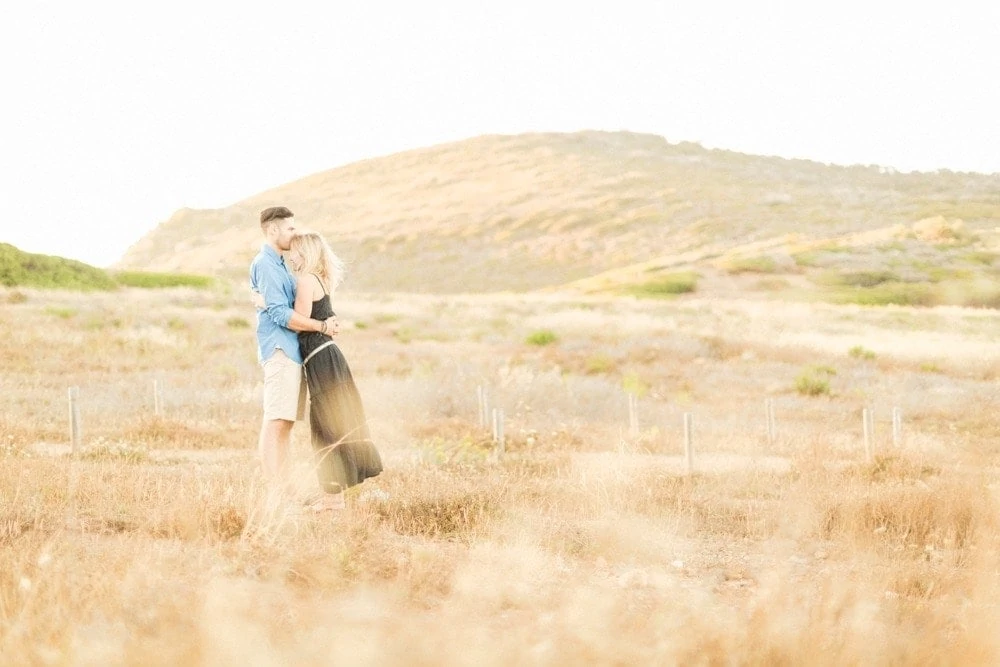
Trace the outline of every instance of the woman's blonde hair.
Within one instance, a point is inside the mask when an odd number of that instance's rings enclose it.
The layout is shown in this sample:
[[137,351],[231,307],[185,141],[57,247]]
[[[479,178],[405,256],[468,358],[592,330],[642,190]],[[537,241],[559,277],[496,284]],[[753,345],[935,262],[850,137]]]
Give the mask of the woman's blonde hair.
[[344,263],[332,250],[323,237],[314,232],[301,232],[293,236],[291,240],[290,249],[299,253],[303,260],[300,272],[316,274],[324,285],[330,294],[343,282],[345,268]]

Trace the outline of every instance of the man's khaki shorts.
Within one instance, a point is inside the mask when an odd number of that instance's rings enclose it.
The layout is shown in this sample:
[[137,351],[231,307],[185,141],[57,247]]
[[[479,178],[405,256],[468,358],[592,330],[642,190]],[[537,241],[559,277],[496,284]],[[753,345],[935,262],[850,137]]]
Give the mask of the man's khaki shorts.
[[264,379],[263,400],[264,420],[300,421],[304,419],[307,393],[306,383],[304,382],[302,366],[290,359],[281,349],[277,349],[270,358],[263,363]]

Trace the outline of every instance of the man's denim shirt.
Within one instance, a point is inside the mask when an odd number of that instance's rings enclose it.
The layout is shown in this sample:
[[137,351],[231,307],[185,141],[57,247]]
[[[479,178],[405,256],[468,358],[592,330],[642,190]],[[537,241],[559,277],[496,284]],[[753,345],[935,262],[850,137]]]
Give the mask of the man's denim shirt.
[[250,286],[262,295],[266,305],[266,309],[258,309],[257,333],[258,349],[258,361],[262,363],[271,357],[276,349],[280,349],[292,360],[301,364],[302,360],[298,340],[297,333],[286,327],[292,315],[295,296],[295,279],[288,270],[282,257],[269,244],[264,244],[251,264],[250,271]]

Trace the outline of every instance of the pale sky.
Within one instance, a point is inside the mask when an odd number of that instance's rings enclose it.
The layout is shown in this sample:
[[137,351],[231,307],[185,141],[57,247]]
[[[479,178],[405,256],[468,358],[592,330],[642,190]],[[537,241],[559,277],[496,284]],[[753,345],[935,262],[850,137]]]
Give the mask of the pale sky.
[[231,3],[62,3],[21,0],[6,5],[0,55],[4,112],[0,121],[0,241],[105,267],[179,207],[221,207],[295,179],[357,160],[489,133],[594,129],[645,132],[719,148],[842,164],[878,164],[899,170],[1000,172],[1000,7],[997,3],[825,2],[726,3],[722,2],[557,2],[505,0],[480,9],[473,2]]

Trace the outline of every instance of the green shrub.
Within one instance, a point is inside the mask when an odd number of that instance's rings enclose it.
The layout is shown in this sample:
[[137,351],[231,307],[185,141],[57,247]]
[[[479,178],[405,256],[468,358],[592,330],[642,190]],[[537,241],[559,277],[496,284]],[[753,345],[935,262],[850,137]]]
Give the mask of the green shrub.
[[103,270],[78,261],[47,255],[29,253],[22,251],[10,244],[0,243],[0,285],[11,287],[19,286],[58,289],[88,290],[111,290],[117,287],[113,279]]
[[78,311],[72,308],[67,308],[51,306],[47,306],[43,311],[47,314],[52,315],[61,319],[69,319],[77,315]]
[[859,345],[857,345],[850,348],[849,353],[850,357],[870,360],[876,358],[876,353]]
[[960,305],[968,307],[979,308],[1000,309],[1000,288],[992,287],[994,288],[983,288],[973,289],[963,294],[960,300]]
[[898,279],[894,272],[883,270],[864,270],[858,271],[843,272],[839,276],[838,284],[847,286],[868,288],[877,286],[887,282],[894,281]]
[[623,389],[628,393],[633,394],[639,398],[641,398],[645,396],[649,390],[649,386],[637,373],[631,372],[626,375],[623,379]]
[[152,289],[182,287],[189,287],[202,289],[212,286],[213,282],[212,277],[197,275],[149,272],[137,271],[121,271],[112,274],[116,282],[122,286]]
[[796,391],[801,394],[809,396],[828,395],[830,392],[830,386],[829,377],[836,375],[836,370],[831,367],[814,365],[805,369],[796,377],[794,385]]
[[615,362],[613,358],[605,354],[596,354],[586,359],[585,366],[585,373],[590,374],[604,374],[609,372],[615,368]]
[[885,283],[871,288],[861,288],[840,293],[836,298],[837,302],[871,306],[894,305],[929,306],[937,304],[938,298],[936,294],[928,285],[921,284],[900,283]]
[[123,325],[123,321],[119,318],[113,318],[107,319],[104,315],[94,314],[88,317],[83,325],[86,330],[99,331],[109,329],[120,329]]
[[549,330],[541,330],[529,334],[525,342],[532,345],[543,346],[551,344],[558,340],[557,334]]
[[820,259],[823,251],[813,250],[811,251],[804,251],[791,255],[796,264],[801,267],[815,267],[820,265]]
[[0,243],[0,285],[10,287],[21,286],[53,289],[94,290],[114,290],[121,286],[148,288],[185,287],[206,288],[214,283],[211,277],[195,275],[130,271],[109,272],[77,261],[60,257],[23,252],[10,244]]
[[11,304],[20,304],[24,303],[28,301],[28,296],[23,292],[14,290],[10,292],[5,295],[5,299],[6,303]]
[[973,251],[965,254],[965,259],[969,262],[988,266],[992,266],[997,259],[998,255],[996,253],[988,251]]
[[227,319],[226,322],[227,326],[233,329],[238,329],[249,328],[250,324],[246,318],[238,316],[234,316]]
[[790,285],[789,281],[780,277],[768,277],[757,280],[753,287],[758,290],[767,291],[773,291],[782,290],[789,287]]
[[972,272],[967,270],[946,268],[938,266],[932,266],[927,268],[927,274],[930,281],[935,283],[950,280],[966,280],[973,277]]
[[753,273],[774,273],[777,269],[777,264],[772,257],[758,256],[756,257],[748,257],[736,258],[728,261],[725,265],[725,270],[730,274]]
[[698,274],[689,271],[666,274],[658,279],[629,287],[627,291],[634,296],[647,297],[661,297],[693,292],[697,289]]

